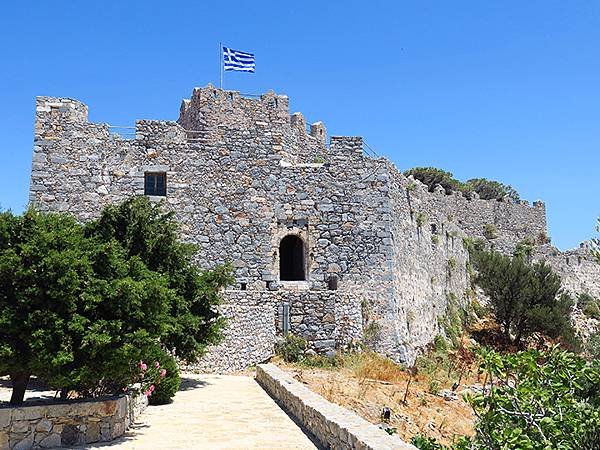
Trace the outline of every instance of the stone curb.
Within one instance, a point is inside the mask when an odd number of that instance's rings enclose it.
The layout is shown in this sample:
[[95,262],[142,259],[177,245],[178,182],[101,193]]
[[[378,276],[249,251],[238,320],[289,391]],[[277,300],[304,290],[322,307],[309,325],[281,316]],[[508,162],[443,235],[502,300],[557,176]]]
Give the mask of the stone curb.
[[257,365],[256,380],[283,408],[297,419],[309,432],[313,434],[325,448],[334,449],[381,450],[417,450],[414,446],[408,444],[396,437],[388,435],[385,431],[370,423],[348,410],[332,403],[307,388],[277,367],[271,364]]

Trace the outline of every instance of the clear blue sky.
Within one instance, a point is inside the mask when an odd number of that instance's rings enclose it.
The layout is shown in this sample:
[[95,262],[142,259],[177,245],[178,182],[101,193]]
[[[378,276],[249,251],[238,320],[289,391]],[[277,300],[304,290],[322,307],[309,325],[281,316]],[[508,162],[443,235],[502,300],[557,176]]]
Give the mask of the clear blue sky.
[[48,1],[4,2],[0,19],[0,162],[2,170],[0,205],[18,212],[26,206],[33,137],[34,99],[36,95],[69,96],[89,104],[91,121],[131,126],[137,118],[176,120],[181,99],[189,97],[193,87],[218,82],[218,42],[256,54],[256,74],[227,73],[224,87],[259,94],[270,89],[289,95],[292,111],[302,111],[309,121],[324,120],[330,134],[363,136],[372,147],[395,162],[401,170],[424,165],[447,169],[459,178],[486,177],[512,184],[528,200],[543,199],[547,205],[550,236],[562,250],[592,236],[600,203],[600,1],[515,1],[264,2]]

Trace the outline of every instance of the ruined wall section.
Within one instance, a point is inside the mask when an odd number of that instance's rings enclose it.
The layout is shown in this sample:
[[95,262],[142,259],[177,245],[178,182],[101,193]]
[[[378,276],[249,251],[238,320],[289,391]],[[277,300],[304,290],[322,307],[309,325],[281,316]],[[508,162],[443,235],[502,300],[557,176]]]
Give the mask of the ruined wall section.
[[[518,243],[528,240],[537,245],[544,244],[548,241],[545,204],[539,200],[530,205],[525,201],[520,202],[489,200],[479,199],[476,194],[472,199],[464,197],[460,191],[447,195],[442,187],[438,186],[427,198],[427,204],[426,209],[445,216],[447,221],[455,223],[468,237],[485,240],[496,250],[506,254],[512,254]],[[421,191],[426,190],[426,186],[409,176],[410,183],[413,189]]]
[[584,242],[578,248],[565,251],[561,251],[550,245],[546,245],[538,247],[533,255],[534,259],[540,259],[546,261],[561,278],[563,288],[574,296],[580,293],[587,293],[600,300],[600,265],[591,250],[588,243]]
[[452,308],[464,307],[469,301],[467,294],[470,286],[467,270],[468,252],[463,243],[464,234],[443,212],[432,206],[431,199],[432,194],[425,189],[413,189],[410,181],[400,173],[392,163],[388,163],[390,183],[390,193],[392,213],[394,219],[391,238],[394,246],[394,257],[393,261],[395,310],[384,311],[391,316],[389,322],[395,326],[391,331],[396,336],[397,346],[396,353],[402,362],[412,362],[423,347],[433,341],[436,335],[445,333],[444,324],[452,313]]

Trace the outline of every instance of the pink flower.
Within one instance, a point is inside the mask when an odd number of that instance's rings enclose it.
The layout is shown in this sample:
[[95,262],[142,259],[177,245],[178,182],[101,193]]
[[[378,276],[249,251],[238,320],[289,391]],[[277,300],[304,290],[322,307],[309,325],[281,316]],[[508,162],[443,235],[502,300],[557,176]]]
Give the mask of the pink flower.
[[160,373],[160,377],[165,377],[167,372],[166,369],[161,369],[159,373]]
[[160,364],[157,360],[155,363],[155,367],[158,368],[160,368]]
[[148,397],[152,395],[152,391],[148,390],[147,389],[144,393],[144,395]]
[[155,386],[153,385],[152,384],[149,388],[149,390],[151,393],[155,390]]
[[146,371],[147,369],[147,365],[142,361],[140,361],[139,366],[142,371]]

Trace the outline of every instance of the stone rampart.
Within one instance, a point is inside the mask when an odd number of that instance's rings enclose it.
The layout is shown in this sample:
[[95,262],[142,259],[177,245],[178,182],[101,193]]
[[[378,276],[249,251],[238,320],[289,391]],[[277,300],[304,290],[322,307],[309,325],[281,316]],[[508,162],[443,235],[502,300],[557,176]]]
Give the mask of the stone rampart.
[[416,448],[363,419],[353,412],[332,403],[305,387],[280,369],[271,364],[257,366],[256,380],[283,408],[293,416],[327,449],[370,450],[416,450]]
[[[315,348],[327,352],[348,342],[343,340],[366,335],[374,348],[399,362],[412,363],[422,347],[444,332],[442,323],[450,302],[465,305],[470,284],[466,268],[468,257],[463,241],[465,237],[485,238],[496,249],[510,254],[524,240],[538,244],[546,239],[545,205],[467,199],[457,193],[429,192],[424,184],[403,175],[389,160],[365,156],[361,137],[332,136],[327,147],[325,126],[317,121],[308,129],[302,114],[289,114],[288,98],[271,92],[253,100],[236,93],[208,87],[195,89],[190,99],[183,102],[178,122],[143,120],[136,122],[135,139],[122,139],[112,134],[109,125],[87,123],[87,107],[74,99],[38,97],[30,193],[30,202],[42,211],[66,211],[85,221],[97,216],[103,207],[144,193],[145,173],[162,172],[166,178],[166,196],[149,198],[171,210],[180,224],[181,239],[199,245],[197,263],[202,270],[227,261],[233,264],[236,289],[242,304],[222,306],[231,323],[223,344],[213,350],[220,354],[208,367],[236,369],[247,362],[256,363],[266,357],[279,328],[269,325],[286,302],[290,305],[292,332],[305,336]],[[290,234],[302,241],[305,278],[300,285],[280,281],[281,243]],[[593,271],[581,276],[569,266],[562,272],[568,284],[592,291],[599,286]],[[350,311],[348,330],[330,320],[344,308]],[[255,335],[247,353],[242,350],[245,332]],[[261,325],[261,333],[246,323],[252,320]],[[336,294],[329,293],[331,279],[336,279]],[[353,329],[362,321],[362,330]]]
[[47,403],[17,407],[0,407],[0,450],[17,450],[55,448],[69,448],[90,443],[111,441],[123,435],[148,404],[147,397],[143,395],[134,397],[126,395],[115,398],[65,403]]

